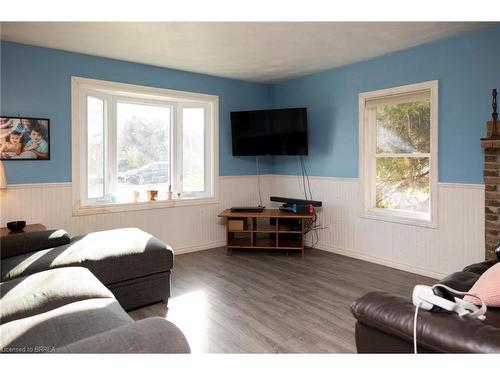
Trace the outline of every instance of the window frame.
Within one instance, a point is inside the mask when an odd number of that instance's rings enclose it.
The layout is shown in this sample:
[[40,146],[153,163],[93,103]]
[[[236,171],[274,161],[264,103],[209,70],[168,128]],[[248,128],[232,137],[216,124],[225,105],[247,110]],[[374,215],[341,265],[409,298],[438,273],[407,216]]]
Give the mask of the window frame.
[[[183,206],[190,205],[213,204],[218,202],[218,130],[219,126],[218,111],[218,96],[214,95],[189,92],[99,80],[72,76],[71,81],[72,125],[72,204],[74,216],[103,213]],[[87,199],[87,180],[82,174],[87,170],[88,155],[87,150],[87,106],[86,102],[89,95],[104,100],[104,152],[108,161],[104,163],[105,185],[113,184],[113,176],[117,178],[116,162],[116,115],[115,110],[118,102],[146,104],[156,104],[171,108],[171,156],[170,165],[172,182],[182,174],[182,139],[179,131],[182,127],[182,108],[187,107],[204,108],[205,116],[204,158],[205,164],[204,170],[205,186],[206,192],[183,193],[180,199],[167,200],[114,203],[106,202],[104,198],[96,199]],[[115,141],[108,141],[114,137]]]
[[[362,218],[372,219],[424,227],[437,228],[438,224],[438,120],[439,116],[438,97],[438,80],[424,82],[362,93],[359,94],[359,162],[361,199],[359,213]],[[429,157],[430,210],[428,214],[385,208],[379,208],[375,207],[376,197],[376,129],[370,128],[370,122],[367,104],[371,101],[383,99],[393,99],[398,97],[421,93],[422,92],[429,92],[430,96],[430,149],[429,156],[426,152],[424,157]],[[419,156],[416,152],[412,157]],[[399,157],[405,157],[402,153]]]
[[[183,125],[183,109],[188,108],[203,108],[204,112],[204,119],[206,124],[209,119],[210,113],[207,103],[195,102],[191,103],[182,103],[177,106],[177,116],[179,123],[176,136],[177,150],[177,154],[176,158],[177,168],[181,172],[174,177],[178,178],[184,174],[183,163],[183,139],[182,135]],[[204,154],[205,166],[210,157],[210,130],[205,126],[204,133]],[[202,196],[203,192],[183,192],[185,196],[193,198]],[[210,185],[210,174],[206,172],[205,168],[204,177],[204,181],[205,187]],[[176,181],[177,185],[183,189],[183,182],[181,177],[180,181]]]

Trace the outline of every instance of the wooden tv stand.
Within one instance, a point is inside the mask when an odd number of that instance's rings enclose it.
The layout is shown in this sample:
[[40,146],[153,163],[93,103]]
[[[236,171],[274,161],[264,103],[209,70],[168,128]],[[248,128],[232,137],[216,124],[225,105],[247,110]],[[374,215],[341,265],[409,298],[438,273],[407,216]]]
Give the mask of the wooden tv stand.
[[277,209],[266,209],[262,212],[231,212],[229,208],[218,214],[219,217],[226,218],[226,242],[227,254],[229,255],[232,249],[274,249],[290,251],[300,251],[304,256],[304,236],[305,221],[313,219],[313,214],[297,214],[281,211]]

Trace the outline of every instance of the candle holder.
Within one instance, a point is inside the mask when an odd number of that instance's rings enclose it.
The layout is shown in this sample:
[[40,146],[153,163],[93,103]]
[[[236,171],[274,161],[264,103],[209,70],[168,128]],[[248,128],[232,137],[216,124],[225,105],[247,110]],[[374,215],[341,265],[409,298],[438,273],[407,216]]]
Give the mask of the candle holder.
[[173,194],[172,189],[170,184],[167,192],[167,198],[168,200],[172,200]]

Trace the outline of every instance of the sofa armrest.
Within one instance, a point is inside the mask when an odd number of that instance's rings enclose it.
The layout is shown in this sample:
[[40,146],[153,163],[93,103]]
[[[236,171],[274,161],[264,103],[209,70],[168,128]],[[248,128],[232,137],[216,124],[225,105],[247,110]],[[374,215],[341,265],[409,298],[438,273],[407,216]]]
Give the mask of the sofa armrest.
[[[440,313],[433,313],[423,310],[418,310],[417,339],[418,346],[426,351],[452,353],[500,353],[500,328],[488,324],[488,312],[485,321],[464,317],[460,317],[456,314],[444,312]],[[371,292],[355,301],[351,306],[351,311],[359,323],[411,343],[413,342],[413,325],[415,308],[410,300],[395,296],[382,292]]]
[[35,232],[30,232],[13,236],[2,237],[0,255],[1,259],[7,258],[27,253],[59,246],[69,244],[70,242],[70,237],[68,233],[60,228],[56,230],[50,230]]
[[190,353],[190,347],[184,335],[176,325],[160,317],[154,317],[127,324],[118,327],[56,349],[56,352],[63,353]]

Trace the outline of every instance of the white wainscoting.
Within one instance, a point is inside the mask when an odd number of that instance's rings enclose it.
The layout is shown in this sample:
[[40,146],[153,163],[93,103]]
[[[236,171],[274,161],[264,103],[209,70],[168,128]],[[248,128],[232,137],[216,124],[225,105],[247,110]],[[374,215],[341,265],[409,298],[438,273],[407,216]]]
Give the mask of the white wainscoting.
[[[432,277],[439,278],[457,270],[468,264],[484,260],[484,185],[439,183],[439,219],[438,228],[434,229],[360,218],[358,208],[359,199],[358,179],[322,177],[310,177],[314,198],[323,201],[323,208],[319,210],[320,223],[329,228],[318,230],[319,240],[317,248]],[[7,221],[23,219],[30,223],[42,223],[51,228],[64,228],[73,235],[99,230],[123,227],[138,227],[169,243],[179,253],[201,250],[224,245],[225,229],[217,214],[224,209],[236,205],[256,205],[258,201],[257,176],[220,177],[219,203],[214,204],[72,217],[71,209],[71,183],[53,184],[16,185],[0,192],[0,215],[2,227]],[[269,195],[303,197],[297,176],[266,175],[261,178],[264,204],[270,207]]]
[[[323,207],[318,211],[321,225],[327,227],[318,231],[319,240],[316,247],[325,250],[436,278],[440,278],[469,264],[484,260],[484,185],[439,183],[438,229],[434,229],[361,218],[358,209],[360,202],[358,179],[321,177],[310,177],[313,198],[323,201]],[[304,197],[296,176],[275,175],[272,186],[274,195]]]
[[[225,245],[225,228],[222,220],[217,218],[217,214],[225,208],[237,205],[256,205],[258,201],[257,176],[232,176],[219,178],[219,203],[194,206],[173,207],[149,210],[121,212],[81,216],[72,216],[71,201],[71,183],[12,185],[7,189],[0,192],[0,209],[1,225],[5,226],[7,221],[18,220],[25,220],[29,223],[41,223],[50,228],[63,228],[73,235],[82,234],[94,231],[125,227],[138,227],[156,236],[172,246],[177,254]],[[267,192],[271,191],[272,176],[264,175],[261,179],[263,191]],[[266,199],[270,198],[268,193]]]

